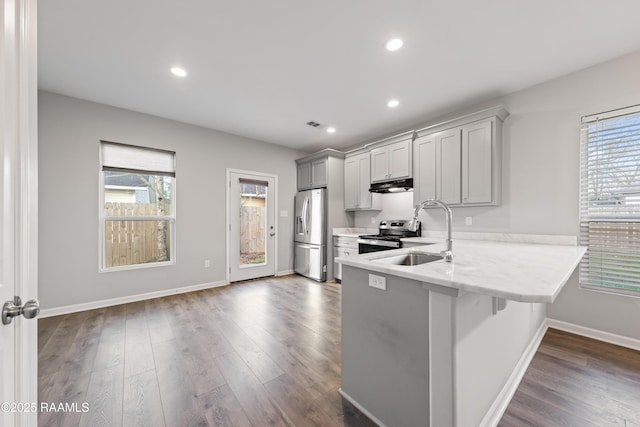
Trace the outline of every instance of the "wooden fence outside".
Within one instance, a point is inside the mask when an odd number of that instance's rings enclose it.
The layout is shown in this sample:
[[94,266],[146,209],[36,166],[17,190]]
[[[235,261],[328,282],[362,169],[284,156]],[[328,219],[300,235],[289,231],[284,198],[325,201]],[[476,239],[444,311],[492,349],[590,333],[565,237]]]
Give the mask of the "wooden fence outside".
[[[108,216],[153,216],[158,215],[158,208],[156,204],[125,203],[107,202],[105,206],[105,214],[107,218],[105,222],[105,268],[162,261],[158,259],[160,252],[158,239],[159,229],[159,221],[151,220],[109,220]],[[244,263],[250,263],[263,262],[265,250],[266,232],[265,204],[263,199],[255,198],[248,201],[244,200],[241,208],[240,241],[240,251]],[[166,221],[166,246],[167,261],[170,254],[170,222]]]
[[253,253],[264,252],[265,228],[263,213],[264,209],[256,206],[243,206],[242,209],[241,224],[240,228],[241,232],[240,241],[240,247],[241,253]]
[[158,241],[159,229],[159,220],[137,220],[113,221],[108,219],[109,216],[151,216],[158,215],[158,208],[156,204],[123,203],[107,202],[105,206],[105,214],[107,218],[105,222],[105,267],[111,267],[140,264],[161,261],[168,261],[170,256],[170,221],[164,221],[166,229],[164,246],[167,259],[161,260],[159,258],[161,252]]
[[260,198],[247,200],[244,197],[241,209],[240,238],[240,250],[241,258],[244,258],[241,263],[252,263],[256,260],[264,259],[266,235],[265,200]]

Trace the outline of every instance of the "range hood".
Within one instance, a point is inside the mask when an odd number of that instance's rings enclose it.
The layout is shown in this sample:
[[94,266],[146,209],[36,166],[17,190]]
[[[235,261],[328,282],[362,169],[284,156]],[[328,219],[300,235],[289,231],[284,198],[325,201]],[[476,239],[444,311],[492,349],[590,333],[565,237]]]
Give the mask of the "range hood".
[[373,193],[390,193],[410,191],[413,190],[413,178],[405,178],[407,179],[402,179],[377,183],[372,183],[370,187],[369,191]]

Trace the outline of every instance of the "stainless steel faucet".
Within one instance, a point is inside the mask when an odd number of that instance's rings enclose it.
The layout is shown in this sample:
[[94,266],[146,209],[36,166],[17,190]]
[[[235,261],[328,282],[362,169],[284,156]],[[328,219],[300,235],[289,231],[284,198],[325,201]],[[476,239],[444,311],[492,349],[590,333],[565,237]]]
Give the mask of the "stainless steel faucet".
[[441,207],[445,210],[446,216],[446,225],[447,231],[446,246],[446,250],[441,252],[446,262],[452,262],[453,258],[452,249],[452,212],[448,205],[437,199],[429,199],[416,205],[413,219],[409,222],[408,227],[411,231],[416,231],[419,225],[418,218],[420,211],[424,206],[431,205],[436,205]]

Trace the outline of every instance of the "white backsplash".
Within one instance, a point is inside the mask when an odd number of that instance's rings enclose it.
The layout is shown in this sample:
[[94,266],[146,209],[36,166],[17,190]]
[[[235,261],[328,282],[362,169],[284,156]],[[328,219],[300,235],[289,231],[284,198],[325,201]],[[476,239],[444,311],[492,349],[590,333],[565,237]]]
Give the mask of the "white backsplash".
[[[509,216],[503,218],[501,213],[508,212],[503,205],[496,207],[454,207],[452,229],[456,238],[502,241],[513,241],[515,235],[515,241],[528,242],[531,236],[545,236],[549,233],[541,233],[525,229],[516,231],[508,226],[512,220]],[[388,220],[411,219],[414,211],[413,192],[380,194],[382,211],[360,211],[354,213],[354,227],[376,228],[381,220]],[[437,208],[423,209],[419,215],[419,219],[422,223],[422,236],[443,236],[445,229],[445,219],[444,210]],[[568,233],[557,234],[562,238],[559,242],[552,238],[553,244],[576,244],[576,238]],[[536,241],[536,243],[549,243],[543,237],[542,241]],[[471,219],[472,225],[466,224],[467,217]],[[499,226],[505,223],[507,226]]]
[[398,193],[378,194],[382,201],[382,211],[365,211],[355,212],[355,227],[377,227],[380,220],[387,219],[411,219],[413,215],[413,192],[408,192]]

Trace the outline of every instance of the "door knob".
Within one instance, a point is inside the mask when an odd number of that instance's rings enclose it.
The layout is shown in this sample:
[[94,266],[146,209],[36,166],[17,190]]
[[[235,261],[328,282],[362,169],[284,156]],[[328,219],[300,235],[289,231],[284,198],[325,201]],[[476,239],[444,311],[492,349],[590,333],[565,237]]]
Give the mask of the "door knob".
[[8,301],[4,303],[2,310],[2,323],[5,325],[11,324],[13,318],[22,315],[26,318],[29,319],[35,318],[40,312],[39,301],[35,299],[28,300],[23,306],[20,297],[16,296],[13,301]]

